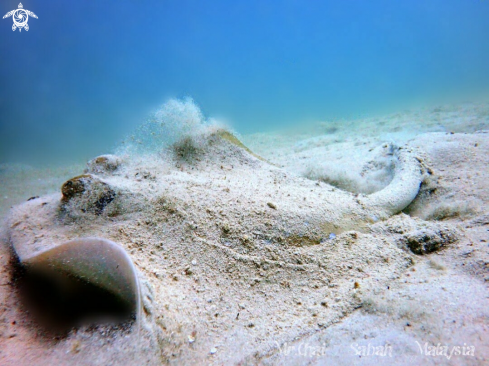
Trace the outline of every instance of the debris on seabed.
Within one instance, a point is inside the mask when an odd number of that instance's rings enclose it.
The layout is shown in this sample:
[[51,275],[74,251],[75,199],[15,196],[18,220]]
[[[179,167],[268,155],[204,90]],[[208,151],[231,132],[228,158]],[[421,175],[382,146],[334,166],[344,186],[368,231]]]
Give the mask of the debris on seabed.
[[273,209],[277,209],[276,205],[273,203],[269,202],[267,203],[268,207],[269,207]]
[[189,343],[194,343],[196,339],[196,331],[194,331],[190,334],[192,335],[188,335],[188,339]]

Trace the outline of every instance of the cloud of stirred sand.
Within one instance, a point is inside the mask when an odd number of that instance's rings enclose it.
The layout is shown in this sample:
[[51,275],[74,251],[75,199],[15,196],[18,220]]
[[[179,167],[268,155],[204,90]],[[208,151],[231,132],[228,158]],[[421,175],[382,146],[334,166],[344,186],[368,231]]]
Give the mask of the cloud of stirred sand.
[[117,150],[117,154],[134,155],[161,152],[177,142],[187,137],[197,138],[198,136],[203,134],[211,128],[225,127],[223,123],[211,118],[209,119],[205,118],[199,107],[192,98],[188,97],[184,99],[170,99],[148,117],[146,121],[138,127],[136,131],[125,139]]

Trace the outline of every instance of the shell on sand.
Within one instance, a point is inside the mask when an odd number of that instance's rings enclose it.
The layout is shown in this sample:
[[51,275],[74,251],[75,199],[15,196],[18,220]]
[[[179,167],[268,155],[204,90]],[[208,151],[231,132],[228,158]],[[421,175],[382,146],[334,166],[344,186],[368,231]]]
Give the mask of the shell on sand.
[[[396,159],[394,180],[384,189],[369,196],[351,194],[327,185],[295,176],[260,159],[240,144],[234,136],[224,130],[209,130],[204,134],[177,143],[170,154],[117,159],[117,167],[105,170],[91,162],[88,172],[100,186],[110,187],[111,200],[101,200],[89,183],[68,199],[57,194],[36,199],[14,208],[9,218],[9,237],[22,263],[49,258],[52,263],[112,291],[126,280],[127,285],[119,287],[126,297],[141,295],[143,332],[140,336],[148,341],[144,357],[155,357],[160,360],[184,362],[205,353],[217,342],[252,351],[269,348],[337,321],[357,307],[361,291],[373,291],[398,276],[411,262],[410,256],[394,245],[366,232],[365,227],[370,223],[390,217],[405,208],[417,195],[423,176],[423,166],[409,148],[393,148]],[[118,259],[109,254],[102,259],[92,245],[112,243],[106,249],[120,245],[134,262],[142,285],[140,291],[130,259],[117,250]],[[188,342],[187,336],[195,333],[205,336],[185,355],[173,352],[175,348]],[[235,362],[233,353],[220,356],[223,362]],[[130,357],[140,358],[143,351],[134,348]],[[124,268],[117,268],[118,263],[125,263]],[[328,240],[332,232],[337,236]]]

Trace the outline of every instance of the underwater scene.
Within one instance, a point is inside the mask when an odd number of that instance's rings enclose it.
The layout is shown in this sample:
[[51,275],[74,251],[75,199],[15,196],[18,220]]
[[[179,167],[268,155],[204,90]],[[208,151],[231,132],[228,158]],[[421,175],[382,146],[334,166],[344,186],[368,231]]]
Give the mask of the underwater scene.
[[485,0],[260,0],[162,0],[76,1],[3,0],[0,43],[0,365],[484,365],[489,363],[489,3]]

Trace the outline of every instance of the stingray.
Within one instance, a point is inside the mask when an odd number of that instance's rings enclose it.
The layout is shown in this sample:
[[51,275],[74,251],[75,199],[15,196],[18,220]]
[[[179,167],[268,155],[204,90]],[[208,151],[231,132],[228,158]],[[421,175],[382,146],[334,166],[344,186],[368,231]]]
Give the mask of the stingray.
[[[415,151],[406,146],[385,145],[395,162],[394,178],[387,187],[371,195],[355,194],[289,173],[251,152],[228,130],[210,127],[203,132],[184,137],[173,144],[167,152],[141,156],[105,155],[91,160],[82,174],[65,182],[59,193],[37,198],[13,208],[9,218],[8,236],[21,263],[27,266],[44,265],[81,278],[118,296],[132,306],[132,310],[160,340],[154,347],[160,349],[166,360],[177,357],[162,345],[166,333],[183,334],[179,342],[185,343],[186,335],[202,329],[243,327],[234,337],[250,347],[264,339],[285,340],[284,334],[303,334],[308,329],[324,326],[339,319],[358,306],[357,289],[369,289],[397,277],[410,263],[409,255],[390,243],[372,236],[368,230],[370,224],[387,219],[406,208],[417,195],[424,175],[423,165]],[[200,331],[209,335],[201,348],[210,347],[213,338],[207,330]],[[257,298],[262,299],[264,306],[254,304]],[[286,324],[295,324],[294,333]],[[200,316],[203,326],[195,325]],[[253,313],[263,320],[252,318]]]

